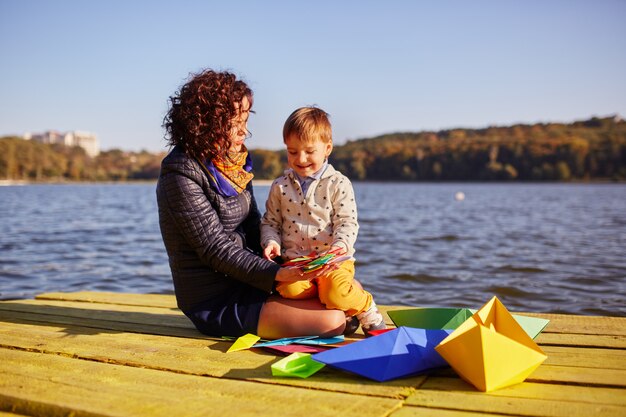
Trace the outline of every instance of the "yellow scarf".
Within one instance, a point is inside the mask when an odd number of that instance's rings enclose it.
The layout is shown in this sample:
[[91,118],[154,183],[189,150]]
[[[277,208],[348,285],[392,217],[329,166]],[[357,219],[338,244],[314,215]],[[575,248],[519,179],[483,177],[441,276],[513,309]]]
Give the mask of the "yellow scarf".
[[226,158],[216,157],[211,160],[211,161],[215,167],[226,181],[230,184],[237,193],[239,193],[243,191],[254,176],[251,172],[246,171],[244,167],[248,161],[248,151],[244,144],[240,152],[228,151]]

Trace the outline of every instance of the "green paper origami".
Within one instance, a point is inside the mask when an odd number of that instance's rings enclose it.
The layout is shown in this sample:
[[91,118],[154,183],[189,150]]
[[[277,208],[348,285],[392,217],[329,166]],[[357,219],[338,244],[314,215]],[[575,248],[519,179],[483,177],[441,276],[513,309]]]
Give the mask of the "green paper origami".
[[[465,308],[411,308],[413,309],[393,310],[386,312],[397,327],[403,326],[416,328],[435,329],[449,329],[453,330],[457,328],[477,311]],[[531,338],[536,338],[547,325],[549,320],[540,318],[524,316],[514,314],[512,315],[518,323]]]
[[272,375],[274,376],[307,378],[322,369],[325,365],[312,359],[309,353],[296,352],[286,357],[271,365]]

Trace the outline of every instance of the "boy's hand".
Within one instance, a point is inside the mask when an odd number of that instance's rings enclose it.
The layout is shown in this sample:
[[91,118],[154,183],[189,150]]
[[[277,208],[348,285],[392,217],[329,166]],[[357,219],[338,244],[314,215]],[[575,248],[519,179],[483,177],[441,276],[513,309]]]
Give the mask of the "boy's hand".
[[332,246],[326,253],[333,253],[337,256],[342,256],[348,253],[344,246]]
[[281,252],[281,248],[279,244],[273,241],[272,241],[264,248],[263,253],[264,258],[268,260],[272,260],[277,257],[280,256]]

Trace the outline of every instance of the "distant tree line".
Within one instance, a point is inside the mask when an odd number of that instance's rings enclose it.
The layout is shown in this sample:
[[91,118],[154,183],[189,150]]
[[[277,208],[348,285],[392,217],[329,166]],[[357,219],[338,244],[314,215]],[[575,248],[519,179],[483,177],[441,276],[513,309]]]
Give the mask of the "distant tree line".
[[[454,129],[435,132],[397,133],[351,141],[334,149],[329,162],[353,180],[390,181],[437,181],[546,180],[558,181],[581,180],[626,180],[626,122],[617,117],[595,118],[568,124],[552,123],[478,129]],[[69,148],[58,145],[48,145],[9,137],[0,139],[0,179],[51,180],[65,179],[91,181],[153,179],[158,177],[160,162],[165,154],[137,153],[114,150],[103,152],[95,158],[89,158],[81,148]],[[286,151],[254,149],[252,153],[256,179],[272,179],[282,174],[286,165]]]
[[0,139],[0,179],[43,181],[58,181],[62,180],[79,181],[114,181],[154,179],[158,177],[161,160],[166,153],[156,154],[145,151],[139,152],[128,152],[117,149],[103,152],[93,158],[87,155],[81,147],[68,147],[58,144],[45,144],[16,137],[5,137]]

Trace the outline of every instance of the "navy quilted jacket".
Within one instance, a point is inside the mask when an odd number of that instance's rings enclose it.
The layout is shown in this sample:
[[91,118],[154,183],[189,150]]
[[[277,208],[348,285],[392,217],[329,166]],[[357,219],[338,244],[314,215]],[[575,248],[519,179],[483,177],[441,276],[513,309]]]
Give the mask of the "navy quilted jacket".
[[167,251],[179,308],[184,311],[192,309],[194,305],[225,295],[241,285],[250,285],[270,293],[279,266],[258,256],[260,252],[259,234],[260,214],[255,201],[251,182],[244,192],[234,197],[222,197],[211,188],[207,176],[198,162],[188,156],[176,146],[163,160],[156,190],[161,233]]

